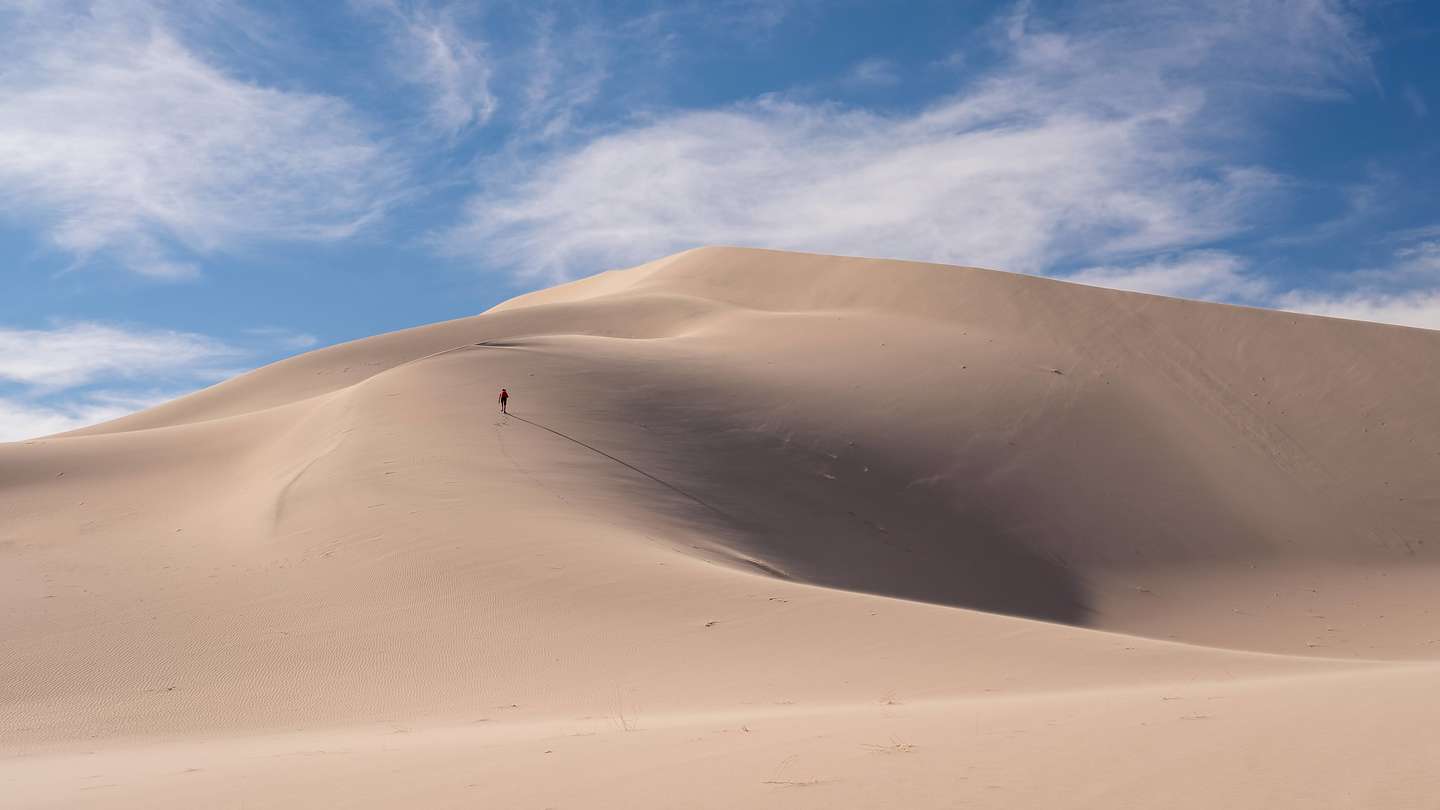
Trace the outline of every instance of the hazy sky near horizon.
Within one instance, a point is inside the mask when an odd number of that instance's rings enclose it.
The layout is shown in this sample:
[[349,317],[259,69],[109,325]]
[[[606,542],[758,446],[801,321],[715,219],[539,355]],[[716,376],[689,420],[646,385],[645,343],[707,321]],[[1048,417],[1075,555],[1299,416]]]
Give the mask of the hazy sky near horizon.
[[712,243],[963,263],[1187,297],[1440,328],[1440,5],[1418,0],[1096,0],[1092,2],[821,2],[817,0],[710,0],[706,2],[458,2],[406,0],[294,3],[267,0],[0,0],[0,256],[0,440],[25,438],[111,418],[301,350],[477,312],[522,291]]

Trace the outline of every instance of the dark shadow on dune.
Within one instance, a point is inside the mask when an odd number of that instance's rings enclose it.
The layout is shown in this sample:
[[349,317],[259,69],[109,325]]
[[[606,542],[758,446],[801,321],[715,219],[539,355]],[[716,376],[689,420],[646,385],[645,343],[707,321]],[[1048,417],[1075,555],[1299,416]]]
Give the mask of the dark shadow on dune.
[[721,421],[697,421],[693,412],[671,422],[651,403],[645,428],[661,444],[650,448],[632,448],[630,455],[646,458],[645,468],[551,426],[511,414],[514,418],[580,445],[661,485],[680,497],[671,501],[676,518],[699,526],[711,537],[719,538],[735,561],[768,574],[829,587],[1075,625],[1085,624],[1090,613],[1080,579],[1060,562],[1029,550],[1020,540],[997,529],[997,521],[986,510],[962,509],[934,489],[917,485],[870,454],[864,462],[800,449],[801,443],[755,432],[732,429]]
[[693,428],[702,479],[690,485],[737,522],[742,551],[783,571],[795,579],[825,586],[1075,625],[1085,624],[1091,614],[1077,574],[998,528],[1005,504],[991,503],[982,508],[964,508],[938,488],[915,484],[907,471],[892,468],[874,452],[851,460],[842,452],[827,454],[797,440],[719,428],[712,430]]
[[598,454],[643,476],[725,519],[730,518],[726,514],[697,496],[622,459],[573,436],[540,423],[515,414],[506,412],[507,417],[526,423],[569,441],[581,447]]

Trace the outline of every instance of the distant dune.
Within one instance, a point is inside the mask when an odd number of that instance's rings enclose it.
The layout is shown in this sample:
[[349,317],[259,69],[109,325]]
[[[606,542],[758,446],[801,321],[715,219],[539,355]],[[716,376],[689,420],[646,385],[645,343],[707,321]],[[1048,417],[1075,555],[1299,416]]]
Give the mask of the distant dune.
[[[1440,665],[1440,333],[1112,291],[981,269],[709,247],[527,295],[476,316],[313,351],[108,424],[0,449],[0,805],[22,807],[1423,807],[1434,801]],[[494,403],[502,385],[513,394],[508,417]]]

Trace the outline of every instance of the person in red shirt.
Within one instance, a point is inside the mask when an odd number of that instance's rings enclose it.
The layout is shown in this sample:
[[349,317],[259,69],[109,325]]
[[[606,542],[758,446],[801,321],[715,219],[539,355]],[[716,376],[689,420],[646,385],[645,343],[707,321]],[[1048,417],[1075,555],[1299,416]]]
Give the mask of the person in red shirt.
[[502,387],[498,399],[500,407],[500,411],[503,413],[508,413],[507,409],[507,405],[509,397],[508,391]]

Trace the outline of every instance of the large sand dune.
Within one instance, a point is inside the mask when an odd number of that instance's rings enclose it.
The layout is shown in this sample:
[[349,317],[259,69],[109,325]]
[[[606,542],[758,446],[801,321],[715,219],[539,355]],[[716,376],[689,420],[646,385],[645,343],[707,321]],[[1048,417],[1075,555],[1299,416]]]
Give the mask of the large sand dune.
[[[0,805],[23,807],[838,807],[1427,807],[1440,786],[1440,595],[1440,333],[1160,298],[974,269],[736,249],[704,249],[521,297],[481,315],[310,352],[128,418],[58,437],[0,446]],[[494,412],[500,386],[512,391],[511,416]]]

